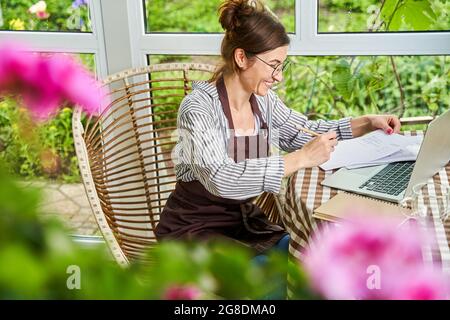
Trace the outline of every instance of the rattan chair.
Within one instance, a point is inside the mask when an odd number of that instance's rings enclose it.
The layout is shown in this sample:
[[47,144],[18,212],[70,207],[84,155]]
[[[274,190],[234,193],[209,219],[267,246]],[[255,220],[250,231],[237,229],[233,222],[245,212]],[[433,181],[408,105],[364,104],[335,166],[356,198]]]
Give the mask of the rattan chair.
[[[144,259],[144,252],[156,244],[154,231],[159,220],[159,216],[170,194],[174,189],[176,180],[171,155],[172,149],[177,142],[176,129],[177,110],[181,100],[191,91],[191,80],[208,80],[216,68],[213,65],[176,63],[172,64],[162,64],[129,70],[109,76],[102,82],[110,89],[109,106],[97,117],[85,117],[79,108],[75,110],[73,116],[73,132],[76,151],[83,183],[94,215],[100,230],[116,261],[123,266],[136,259]],[[280,222],[281,205],[271,194],[263,194],[256,201],[272,221]]]

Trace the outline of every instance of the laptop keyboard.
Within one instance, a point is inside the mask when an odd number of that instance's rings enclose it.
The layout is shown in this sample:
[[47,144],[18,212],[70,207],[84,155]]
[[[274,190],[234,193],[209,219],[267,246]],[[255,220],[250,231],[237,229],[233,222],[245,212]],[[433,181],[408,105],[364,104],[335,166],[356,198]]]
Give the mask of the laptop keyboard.
[[359,189],[369,190],[396,196],[400,194],[407,187],[415,162],[398,162],[396,163],[391,163],[389,164],[379,172],[361,185]]

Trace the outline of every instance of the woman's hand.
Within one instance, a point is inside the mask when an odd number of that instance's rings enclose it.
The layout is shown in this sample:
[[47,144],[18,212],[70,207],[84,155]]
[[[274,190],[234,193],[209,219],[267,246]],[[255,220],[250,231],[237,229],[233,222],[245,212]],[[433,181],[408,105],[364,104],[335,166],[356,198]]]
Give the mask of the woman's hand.
[[354,137],[358,137],[370,132],[378,129],[382,129],[386,134],[398,133],[400,132],[401,124],[397,116],[393,115],[367,115],[352,119],[351,122],[352,132]]
[[322,134],[306,143],[302,148],[285,156],[285,177],[296,171],[303,168],[307,168],[317,166],[329,160],[330,156],[338,142],[336,138],[337,136],[336,132],[332,131]]
[[327,133],[322,134],[305,144],[298,152],[302,154],[298,157],[300,157],[302,165],[305,168],[317,166],[329,160],[330,156],[338,142],[336,138],[337,136],[336,132],[331,131]]
[[400,131],[401,125],[400,121],[397,116],[393,115],[370,115],[368,117],[373,130],[382,129],[386,134],[399,133]]

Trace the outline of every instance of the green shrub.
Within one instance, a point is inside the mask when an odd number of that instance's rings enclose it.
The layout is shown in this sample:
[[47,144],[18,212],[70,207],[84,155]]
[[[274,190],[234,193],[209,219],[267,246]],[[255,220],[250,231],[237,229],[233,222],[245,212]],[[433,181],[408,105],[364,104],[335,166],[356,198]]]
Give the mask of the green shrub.
[[7,99],[0,102],[0,157],[7,163],[9,170],[19,176],[29,178],[33,178],[43,176],[49,178],[58,178],[68,182],[74,182],[79,181],[79,174],[77,161],[74,148],[71,126],[72,109],[68,108],[62,109],[55,118],[37,127],[27,119],[27,113],[23,110],[19,109],[15,100]]
[[294,64],[285,76],[285,82],[279,91],[281,97],[289,107],[293,108],[313,118],[336,118],[348,116],[356,116],[369,113],[392,113],[401,116],[415,116],[440,114],[450,106],[450,95],[448,78],[450,70],[447,56],[435,57],[426,56],[404,57],[393,57],[405,97],[405,110],[402,109],[399,88],[389,57],[377,57],[290,57]]

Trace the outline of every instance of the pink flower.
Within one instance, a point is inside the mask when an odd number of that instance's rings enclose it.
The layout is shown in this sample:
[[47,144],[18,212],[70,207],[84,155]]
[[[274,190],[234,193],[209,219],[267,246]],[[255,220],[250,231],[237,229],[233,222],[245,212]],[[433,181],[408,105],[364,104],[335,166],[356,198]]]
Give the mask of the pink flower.
[[84,67],[68,56],[64,55],[54,55],[47,59],[46,64],[48,71],[49,81],[55,84],[55,87],[65,99],[75,104],[82,106],[84,110],[90,114],[95,114],[101,112],[104,106],[101,104],[106,101],[101,101],[106,97],[106,92],[102,89],[101,84],[96,81],[94,75],[90,74]]
[[35,14],[37,18],[43,20],[43,19],[47,19],[50,15],[47,11],[46,12],[47,6],[45,1],[38,1],[37,3],[31,6],[28,10],[29,13],[34,14]]
[[41,20],[45,20],[45,19],[49,18],[50,14],[48,12],[44,11],[41,11],[36,13],[36,17]]
[[422,244],[429,240],[416,226],[398,228],[398,220],[394,220],[367,215],[355,215],[351,222],[344,223],[328,232],[311,246],[306,255],[304,266],[310,277],[314,288],[327,299],[439,299],[446,298],[448,291],[448,279],[439,271],[425,266],[422,258],[421,249]]
[[99,113],[104,109],[106,92],[90,73],[80,64],[70,57],[62,54],[54,54],[50,57],[31,53],[29,49],[19,44],[13,43],[6,43],[0,46],[0,94],[13,94],[21,96],[25,105],[31,112],[35,119],[46,119],[57,111],[66,101],[81,106],[87,113],[92,114]]
[[36,61],[35,55],[25,52],[26,48],[20,44],[12,43],[6,43],[0,46],[0,92],[5,89],[9,87],[13,87],[19,84],[19,81],[22,75],[32,68]]
[[194,286],[190,285],[173,285],[169,287],[168,287],[163,295],[163,299],[168,300],[194,300],[199,298],[201,293],[199,289]]
[[448,278],[446,278],[439,272],[430,267],[421,267],[419,268],[413,268],[397,280],[398,285],[393,288],[389,298],[399,300],[431,300],[448,299],[449,287]]

